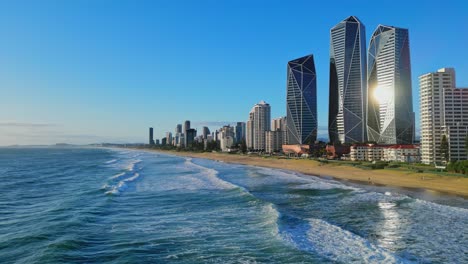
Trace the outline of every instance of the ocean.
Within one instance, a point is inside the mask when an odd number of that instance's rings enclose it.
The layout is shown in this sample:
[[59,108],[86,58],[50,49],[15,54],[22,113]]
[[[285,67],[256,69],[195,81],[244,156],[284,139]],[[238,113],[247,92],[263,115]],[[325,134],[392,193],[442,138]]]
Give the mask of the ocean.
[[361,185],[287,171],[173,156],[150,152],[121,149],[87,148],[2,148],[0,152],[0,263],[7,263],[435,263],[468,263],[468,201],[462,198],[423,191]]

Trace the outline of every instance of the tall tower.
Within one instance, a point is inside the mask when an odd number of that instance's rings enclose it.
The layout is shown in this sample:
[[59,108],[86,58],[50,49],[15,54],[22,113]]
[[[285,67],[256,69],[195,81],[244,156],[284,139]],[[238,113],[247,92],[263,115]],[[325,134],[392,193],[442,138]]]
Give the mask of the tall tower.
[[288,144],[312,144],[316,140],[317,134],[317,102],[316,75],[313,55],[309,55],[288,62],[287,69],[287,124]]
[[153,145],[155,144],[153,134],[153,129],[151,126],[149,129],[149,145]]
[[396,27],[379,25],[372,35],[368,53],[368,81],[367,126],[368,140],[386,144],[412,144],[414,140],[414,115],[412,101],[411,72],[409,42],[409,37],[408,30]]
[[189,120],[186,120],[184,124],[184,129],[183,133],[187,133],[185,132],[191,128],[190,125],[191,127],[191,125]]
[[356,16],[350,16],[333,27],[330,32],[330,69],[329,92],[329,134],[330,142],[335,143],[341,143],[366,142],[366,114],[367,92],[367,75],[366,48],[365,27]]
[[[443,68],[435,72],[425,74],[419,77],[420,95],[421,137],[421,150],[422,162],[426,164],[442,163],[454,160],[467,160],[468,154],[465,148],[465,139],[468,134],[468,88],[457,88],[455,69],[451,68]],[[441,142],[444,135],[447,139],[449,147],[448,152],[448,161],[441,149]]]
[[269,104],[262,100],[254,106],[249,114],[249,120],[247,123],[247,145],[248,147],[258,151],[262,151],[265,150],[265,132],[270,130],[271,122],[271,109]]
[[181,124],[177,124],[175,132],[176,134],[181,133],[182,133],[182,125]]

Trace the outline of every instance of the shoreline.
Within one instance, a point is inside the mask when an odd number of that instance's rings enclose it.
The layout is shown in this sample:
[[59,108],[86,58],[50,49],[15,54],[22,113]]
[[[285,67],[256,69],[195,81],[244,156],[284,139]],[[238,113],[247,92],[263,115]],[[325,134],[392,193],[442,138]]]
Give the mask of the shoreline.
[[417,190],[423,190],[457,196],[468,200],[468,178],[457,176],[444,176],[428,173],[420,173],[408,171],[374,170],[366,170],[346,165],[332,164],[324,164],[317,161],[304,159],[286,159],[268,158],[244,155],[205,152],[201,153],[146,149],[138,149],[154,152],[179,156],[213,160],[221,162],[246,165],[288,170],[301,173],[306,175],[343,181],[363,185],[381,187],[393,187]]

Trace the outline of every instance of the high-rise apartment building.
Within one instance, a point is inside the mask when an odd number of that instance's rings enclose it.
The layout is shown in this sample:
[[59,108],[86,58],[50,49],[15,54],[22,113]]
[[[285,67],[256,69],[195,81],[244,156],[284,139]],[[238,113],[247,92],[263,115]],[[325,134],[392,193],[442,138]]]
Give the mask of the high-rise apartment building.
[[166,132],[166,141],[168,145],[172,145],[173,144],[173,140],[172,133],[170,132]]
[[249,119],[247,122],[247,147],[254,150],[259,151],[265,150],[265,132],[269,130],[271,125],[271,109],[269,104],[264,101],[261,101],[253,107],[249,114]]
[[184,123],[184,128],[183,133],[187,133],[185,132],[191,128],[191,124],[189,120],[186,120]]
[[279,143],[283,145],[286,144],[288,144],[287,139],[287,119],[285,116],[283,117],[276,118],[272,120],[272,125],[271,130],[274,131],[279,131],[282,133],[281,138],[282,136],[282,141]]
[[411,72],[409,41],[409,37],[408,30],[396,27],[379,25],[371,37],[368,53],[368,74],[367,119],[367,135],[369,141],[386,144],[412,144],[414,140],[414,115],[412,101]]
[[183,133],[182,130],[182,124],[177,124],[175,133],[177,134],[178,133]]
[[204,126],[202,129],[202,133],[203,139],[207,139],[207,138],[210,133],[210,131],[208,127]]
[[330,32],[330,68],[329,91],[329,134],[330,142],[335,143],[344,143],[363,142],[367,140],[366,131],[367,76],[366,46],[365,27],[356,16],[351,16],[334,26]]
[[279,130],[276,130],[272,131],[267,131],[265,132],[266,142],[266,146],[265,151],[268,153],[281,152],[283,143],[283,139],[284,131]]
[[287,69],[287,103],[286,107],[287,115],[287,124],[288,144],[312,144],[316,140],[317,134],[317,97],[316,74],[313,55],[309,55],[288,62]]
[[435,72],[425,74],[419,77],[420,93],[421,136],[421,147],[422,163],[429,164],[441,163],[446,161],[444,156],[441,152],[441,141],[443,136],[447,138],[448,148],[449,160],[467,160],[467,152],[465,148],[465,139],[468,134],[468,88],[456,88],[456,77],[454,68],[443,68]]

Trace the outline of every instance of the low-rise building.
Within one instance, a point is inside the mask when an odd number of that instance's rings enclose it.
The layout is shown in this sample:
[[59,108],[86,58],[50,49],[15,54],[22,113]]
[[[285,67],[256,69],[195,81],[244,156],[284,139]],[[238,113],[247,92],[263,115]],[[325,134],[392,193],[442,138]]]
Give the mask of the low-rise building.
[[366,144],[355,144],[350,147],[350,151],[349,156],[350,160],[355,161],[386,161],[409,162],[420,162],[420,155],[419,146],[415,145],[388,145]]

